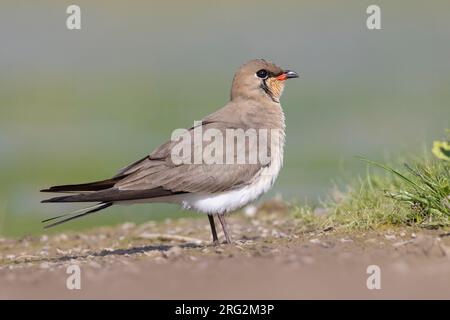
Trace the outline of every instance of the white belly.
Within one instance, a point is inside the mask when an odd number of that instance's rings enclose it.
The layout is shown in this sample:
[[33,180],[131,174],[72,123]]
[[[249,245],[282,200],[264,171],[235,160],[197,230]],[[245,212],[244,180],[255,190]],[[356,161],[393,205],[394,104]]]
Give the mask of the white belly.
[[276,177],[267,175],[263,175],[252,185],[246,186],[240,189],[220,193],[212,195],[213,194],[206,194],[202,195],[198,194],[191,194],[183,196],[180,200],[180,203],[184,209],[192,209],[204,213],[213,214],[224,213],[237,210],[260,197],[263,194],[269,190],[275,180]]

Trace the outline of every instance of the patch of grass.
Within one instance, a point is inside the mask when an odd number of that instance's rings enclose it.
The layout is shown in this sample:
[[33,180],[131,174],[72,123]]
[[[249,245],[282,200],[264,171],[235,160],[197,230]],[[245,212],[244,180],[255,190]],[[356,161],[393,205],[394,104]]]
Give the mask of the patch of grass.
[[[407,226],[427,228],[450,227],[450,162],[422,157],[404,165],[401,169],[364,159],[369,165],[366,175],[350,183],[347,190],[343,192],[335,189],[318,210],[309,206],[297,207],[293,210],[293,217],[299,220],[299,224],[304,225],[302,230],[323,229],[330,227],[346,230],[358,230],[376,229],[395,226]],[[383,169],[383,171],[373,170],[373,166]]]
[[352,228],[361,228],[365,229],[379,227],[383,225],[404,225],[431,228],[446,227],[450,225],[450,166],[448,162],[425,157],[414,161],[410,164],[404,164],[403,170],[364,159],[369,164],[383,169],[385,173],[378,173],[368,172],[365,178],[352,184],[347,193],[343,195],[341,201],[332,201],[328,206],[333,210],[329,218],[329,222]]

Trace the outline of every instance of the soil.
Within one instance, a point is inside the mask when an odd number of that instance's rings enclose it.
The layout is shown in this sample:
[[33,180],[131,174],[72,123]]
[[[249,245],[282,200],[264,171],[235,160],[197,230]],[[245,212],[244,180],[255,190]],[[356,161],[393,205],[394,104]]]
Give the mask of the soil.
[[[141,224],[126,223],[113,227],[104,227],[81,232],[71,232],[18,239],[0,238],[0,299],[92,299],[282,299],[360,299],[425,298],[450,299],[450,233],[445,230],[421,230],[410,228],[395,228],[362,232],[343,232],[329,228],[325,230],[308,230],[282,208],[267,208],[256,212],[238,213],[228,217],[235,244],[214,246],[211,243],[208,219],[177,219]],[[67,288],[68,266],[77,264],[80,268],[80,290]],[[370,275],[366,269],[373,264],[380,268],[380,289],[368,289],[367,280]]]

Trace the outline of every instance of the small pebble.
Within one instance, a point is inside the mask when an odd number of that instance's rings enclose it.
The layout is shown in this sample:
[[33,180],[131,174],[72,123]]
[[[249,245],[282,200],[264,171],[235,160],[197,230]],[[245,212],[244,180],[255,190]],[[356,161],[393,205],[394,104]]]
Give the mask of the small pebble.
[[133,223],[128,223],[130,222],[126,223],[125,223],[121,225],[121,229],[125,231],[126,231],[135,227],[135,224]]
[[215,251],[215,252],[220,254],[224,252],[224,249],[220,248],[216,248]]
[[255,216],[257,212],[257,207],[254,205],[248,205],[244,210],[244,212],[245,216],[251,218],[255,217]]
[[165,258],[172,258],[179,257],[182,253],[182,248],[178,246],[174,246],[168,250],[162,253]]
[[62,250],[58,248],[56,248],[56,252],[61,255],[66,255],[69,253],[66,251]]

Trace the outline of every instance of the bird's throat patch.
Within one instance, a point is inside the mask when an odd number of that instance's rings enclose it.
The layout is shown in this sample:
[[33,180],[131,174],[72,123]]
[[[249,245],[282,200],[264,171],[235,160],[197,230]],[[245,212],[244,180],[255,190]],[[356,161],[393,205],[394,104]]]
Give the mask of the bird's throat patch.
[[272,98],[278,101],[281,96],[282,93],[284,88],[284,81],[282,80],[278,80],[278,79],[274,77],[270,77],[265,81],[268,89]]

